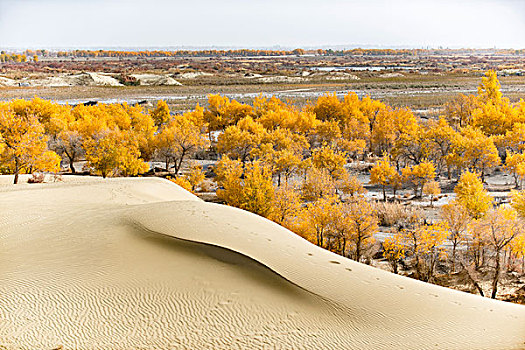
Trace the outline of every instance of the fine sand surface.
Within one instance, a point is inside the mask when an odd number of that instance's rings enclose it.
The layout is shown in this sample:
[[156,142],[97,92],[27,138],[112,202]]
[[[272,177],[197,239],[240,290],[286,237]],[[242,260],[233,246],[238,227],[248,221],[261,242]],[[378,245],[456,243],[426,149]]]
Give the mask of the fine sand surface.
[[0,349],[52,349],[61,346],[65,349],[525,349],[525,307],[487,299],[423,283],[360,264],[318,248],[276,224],[242,210],[204,202],[168,181],[153,178],[111,179],[65,177],[62,183],[10,185],[11,177],[0,177]]

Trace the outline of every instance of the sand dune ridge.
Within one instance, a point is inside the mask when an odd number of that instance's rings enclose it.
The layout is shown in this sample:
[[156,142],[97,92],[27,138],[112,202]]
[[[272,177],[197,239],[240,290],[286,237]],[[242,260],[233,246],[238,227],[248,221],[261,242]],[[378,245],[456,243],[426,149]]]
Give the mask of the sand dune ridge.
[[104,349],[397,349],[523,349],[525,344],[525,307],[491,300],[415,281],[348,260],[317,247],[272,222],[238,209],[204,202],[168,181],[157,179],[108,179],[65,177],[64,183],[35,185],[8,185],[9,178],[0,178],[0,348],[15,349],[27,348]]

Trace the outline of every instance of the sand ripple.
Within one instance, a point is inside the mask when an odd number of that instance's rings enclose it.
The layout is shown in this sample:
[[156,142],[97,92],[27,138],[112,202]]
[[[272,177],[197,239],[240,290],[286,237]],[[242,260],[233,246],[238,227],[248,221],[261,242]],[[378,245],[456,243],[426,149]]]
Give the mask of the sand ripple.
[[525,343],[525,307],[497,302],[425,284],[362,265],[330,253],[310,244],[275,224],[240,210],[202,202],[170,183],[156,179],[90,180],[71,179],[62,184],[12,187],[4,185],[0,190],[0,349],[52,349],[61,346],[66,349],[463,349],[521,349]]

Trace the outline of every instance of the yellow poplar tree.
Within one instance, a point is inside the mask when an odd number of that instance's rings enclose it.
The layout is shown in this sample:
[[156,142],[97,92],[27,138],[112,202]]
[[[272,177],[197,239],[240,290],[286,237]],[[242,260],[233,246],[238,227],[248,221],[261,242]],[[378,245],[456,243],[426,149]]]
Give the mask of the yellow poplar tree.
[[511,193],[511,203],[512,207],[516,210],[518,214],[521,218],[525,219],[525,191],[518,191],[512,190]]
[[151,111],[150,115],[154,121],[154,124],[158,127],[159,127],[165,124],[169,121],[170,117],[170,111],[168,106],[166,102],[162,100],[159,100],[155,109]]
[[338,200],[334,197],[324,197],[307,204],[300,214],[300,224],[296,231],[303,237],[309,240],[313,243],[321,247],[324,247],[327,239],[333,231],[334,221],[335,216],[337,213],[337,206]]
[[217,177],[217,182],[220,188],[217,191],[218,198],[223,200],[229,205],[237,207],[265,217],[270,217],[272,213],[275,191],[273,184],[271,171],[257,162],[243,164],[237,160],[231,160],[227,157],[223,157],[217,165],[216,171]]
[[369,247],[375,242],[374,235],[378,228],[378,219],[373,205],[367,201],[362,197],[357,197],[355,200],[348,203],[344,203],[340,205],[342,213],[342,224],[348,231],[347,237],[352,251],[351,258],[359,262]]
[[433,206],[434,198],[441,193],[441,188],[439,182],[435,181],[429,181],[424,184],[423,188],[423,192],[424,194],[429,196],[430,198],[430,202],[431,206]]
[[224,155],[216,165],[215,170],[216,176],[217,174],[216,180],[219,187],[216,192],[218,197],[229,205],[237,207],[241,207],[242,199],[241,195],[242,191],[242,187],[241,178],[243,174],[243,166],[240,161],[231,159]]
[[448,238],[452,245],[452,272],[454,273],[456,269],[456,253],[459,245],[466,241],[469,225],[471,221],[471,217],[465,207],[456,201],[452,201],[442,206],[440,212],[442,220],[447,224],[449,232]]
[[279,187],[275,190],[275,194],[272,205],[273,207],[271,213],[270,219],[279,224],[291,228],[292,224],[290,221],[293,218],[297,216],[300,211],[301,207],[301,203],[300,198],[299,191],[295,190],[291,185],[287,184]]
[[402,174],[405,181],[413,187],[415,196],[422,197],[423,188],[427,182],[432,181],[435,177],[435,168],[432,162],[427,161],[423,161],[423,162],[412,167],[407,167],[402,170]]
[[246,117],[239,121],[236,125],[228,126],[222,134],[218,137],[217,149],[219,153],[226,155],[231,158],[239,159],[243,163],[252,159],[252,152],[259,147],[264,138],[267,137],[267,133],[263,126],[252,118],[250,117]]
[[330,175],[326,169],[309,168],[306,173],[306,179],[303,184],[301,191],[303,200],[308,201],[315,201],[321,198],[332,197],[336,195],[336,185],[333,179]]
[[336,183],[336,187],[342,192],[347,195],[354,197],[363,194],[367,192],[362,183],[356,176],[352,176],[346,171],[342,178]]
[[500,164],[501,161],[492,137],[487,137],[481,130],[470,127],[463,128],[460,133],[455,137],[451,153],[449,157],[451,162],[456,165],[459,169],[467,168],[467,169],[480,172],[482,180],[483,182],[486,171]]
[[120,174],[126,176],[135,175],[147,171],[150,166],[140,158],[140,152],[136,143],[128,134],[117,129],[107,129],[84,141],[84,146],[86,154],[86,159],[89,166],[102,175],[103,178]]
[[193,155],[197,151],[206,147],[208,143],[205,136],[201,131],[200,126],[195,124],[192,120],[190,113],[186,113],[183,115],[173,117],[163,129],[157,134],[156,139],[157,156],[165,161],[166,165],[166,170],[169,171],[169,164],[173,161],[175,175],[179,172],[186,157]]
[[523,228],[521,223],[518,220],[516,211],[513,208],[501,206],[490,211],[482,218],[476,221],[473,226],[473,230],[476,230],[485,240],[488,245],[496,253],[491,257],[494,261],[494,275],[492,281],[492,298],[496,299],[501,270],[501,255],[504,249],[519,235]]
[[260,162],[254,162],[245,167],[245,171],[241,196],[241,208],[264,217],[269,217],[272,212],[272,206],[275,194],[273,184],[271,171],[267,167],[262,166]]
[[511,151],[507,151],[507,155],[506,156],[504,169],[513,176],[516,189],[522,183],[525,176],[525,154],[519,153],[515,153]]
[[462,174],[458,183],[454,190],[457,202],[465,207],[471,217],[475,219],[481,218],[490,208],[493,200],[492,198],[483,187],[483,185],[477,174],[467,171]]
[[392,236],[386,238],[383,243],[383,255],[387,260],[391,266],[394,274],[399,272],[399,262],[406,256],[405,254],[406,248],[404,242],[403,236],[401,232],[397,232]]
[[55,153],[47,149],[47,137],[44,132],[44,128],[35,116],[31,115],[20,116],[7,109],[5,110],[0,110],[0,152],[0,163],[14,175],[14,184],[18,183],[19,174],[23,172],[40,171],[48,171],[57,172],[60,168],[60,157]]
[[186,174],[185,178],[187,179],[191,186],[191,191],[193,192],[204,182],[205,178],[205,174],[204,174],[202,166],[195,162],[191,164],[188,174]]
[[312,152],[312,157],[311,157],[313,166],[319,169],[326,169],[329,173],[334,179],[339,179],[343,177],[345,173],[344,165],[346,164],[346,158],[344,152],[340,152],[328,146],[323,146],[316,149]]
[[395,195],[395,191],[399,186],[400,182],[400,176],[395,167],[390,163],[389,159],[386,155],[374,165],[371,170],[370,175],[370,184],[378,184],[382,186],[383,196],[383,200],[386,201],[386,186],[392,186],[394,190],[394,197]]

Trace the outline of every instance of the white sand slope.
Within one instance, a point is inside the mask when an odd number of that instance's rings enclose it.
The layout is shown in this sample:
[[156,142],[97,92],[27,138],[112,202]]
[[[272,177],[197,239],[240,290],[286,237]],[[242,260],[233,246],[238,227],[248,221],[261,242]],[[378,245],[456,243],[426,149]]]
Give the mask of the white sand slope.
[[166,75],[146,74],[132,74],[131,76],[137,79],[140,85],[149,86],[181,86],[182,84],[171,77]]
[[18,86],[18,83],[13,79],[8,78],[0,76],[0,87],[11,87]]
[[203,202],[171,183],[160,179],[107,179],[67,177],[63,183],[9,186],[12,177],[0,177],[0,349],[50,349],[61,346],[68,349],[525,349],[525,307],[491,300],[426,284],[353,262],[319,248],[271,222],[241,210]]

